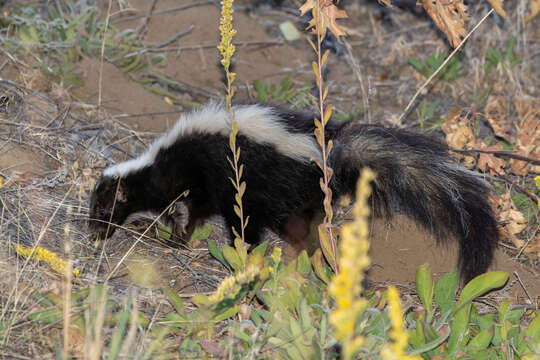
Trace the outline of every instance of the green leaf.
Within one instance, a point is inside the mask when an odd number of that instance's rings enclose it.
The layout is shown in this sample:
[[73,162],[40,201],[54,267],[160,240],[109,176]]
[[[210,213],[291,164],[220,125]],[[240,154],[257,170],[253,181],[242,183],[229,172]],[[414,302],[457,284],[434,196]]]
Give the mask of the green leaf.
[[224,320],[232,317],[238,313],[240,309],[240,306],[236,305],[236,306],[228,308],[228,309],[218,315],[213,318],[214,321],[222,321]]
[[[129,309],[131,306],[131,300],[125,304],[125,305],[123,310],[120,315],[119,320],[116,325],[110,342],[109,349],[109,354],[108,359],[115,360],[118,356],[121,350],[123,342],[124,337],[124,333],[126,329],[128,322],[130,318],[130,313]],[[135,319],[131,320],[135,322]]]
[[253,84],[256,92],[256,97],[260,100],[264,102],[268,101],[269,95],[268,89],[266,85],[262,82],[258,80],[255,80]]
[[160,322],[160,324],[173,327],[180,328],[186,328],[191,327],[193,323],[192,319],[189,319],[177,313],[171,312],[172,313],[168,313],[165,317],[165,320]]
[[491,328],[480,331],[475,337],[473,337],[467,346],[467,349],[474,350],[482,350],[487,348],[491,342],[494,333],[493,328],[492,326]]
[[540,311],[537,311],[537,313],[535,317],[531,322],[529,325],[528,329],[526,330],[525,335],[530,337],[536,341],[540,341]]
[[214,241],[209,239],[208,242],[208,249],[211,255],[215,258],[226,267],[230,269],[230,265],[229,264],[225,258],[221,249],[219,248],[218,247]]
[[448,273],[441,277],[435,286],[434,293],[434,299],[437,304],[440,308],[441,314],[446,314],[455,304],[455,297],[459,284],[459,276],[458,272],[454,270],[454,271]]
[[[450,329],[446,327],[446,331],[441,335],[437,337],[433,340],[415,348],[411,351],[406,354],[408,355],[419,355],[430,351],[438,347],[447,340],[451,333]],[[422,325],[417,322],[417,336],[424,336],[422,329]],[[425,342],[425,337],[424,340]]]
[[252,254],[255,253],[259,253],[263,255],[264,256],[268,247],[268,241],[265,241],[255,247],[251,252]]
[[241,240],[243,239],[236,238],[238,239],[234,239],[234,243],[236,251],[240,259],[240,261],[243,268],[246,263],[247,259],[247,248],[250,246],[248,245]]
[[165,55],[161,54],[157,54],[153,56],[152,56],[150,60],[153,65],[155,65],[164,62],[165,64],[167,59]]
[[223,254],[229,265],[237,272],[241,271],[243,269],[243,265],[239,256],[236,250],[230,246],[226,245],[222,249]]
[[205,240],[209,238],[213,231],[213,226],[210,224],[205,224],[203,225],[195,228],[194,231],[190,237],[189,242],[192,243],[190,242]]
[[432,275],[428,265],[424,264],[417,269],[416,276],[416,284],[418,295],[424,307],[431,316],[433,309],[434,284]]
[[460,349],[467,343],[469,334],[469,319],[471,304],[467,303],[457,311],[451,325],[451,331],[446,350],[446,354],[452,357]]
[[508,273],[504,272],[489,272],[478,276],[472,280],[466,285],[461,293],[458,301],[457,308],[459,308],[475,299],[475,298],[480,296],[491,290],[502,287],[506,283],[508,279]]
[[314,270],[316,274],[321,280],[327,284],[329,284],[330,283],[332,271],[330,269],[326,264],[323,259],[322,253],[320,249],[317,249],[312,257],[312,262]]
[[29,320],[35,321],[36,322],[49,324],[59,322],[62,318],[62,313],[59,309],[55,308],[51,308],[46,310],[38,311],[28,315]]
[[301,274],[305,276],[307,276],[311,271],[311,261],[308,255],[306,250],[303,250],[298,257],[297,267],[297,271]]
[[168,287],[162,289],[163,294],[167,297],[168,300],[179,315],[185,315],[183,302],[182,300],[176,291]]
[[168,225],[158,222],[157,227],[158,232],[161,237],[167,240],[170,240],[172,235],[172,227]]
[[417,59],[413,57],[408,57],[408,61],[418,72],[422,72],[423,68],[424,70],[424,65]]

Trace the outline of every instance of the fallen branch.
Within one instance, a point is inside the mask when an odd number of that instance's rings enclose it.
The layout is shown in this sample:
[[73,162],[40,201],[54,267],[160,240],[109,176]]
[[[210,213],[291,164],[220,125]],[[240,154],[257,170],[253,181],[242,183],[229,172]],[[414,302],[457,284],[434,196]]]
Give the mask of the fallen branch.
[[480,153],[486,153],[498,155],[502,157],[506,157],[528,162],[536,165],[540,165],[540,160],[532,158],[517,154],[510,150],[493,150],[471,149],[466,149],[462,150],[456,149],[451,148],[450,150],[455,152],[462,153],[473,153],[471,152]]

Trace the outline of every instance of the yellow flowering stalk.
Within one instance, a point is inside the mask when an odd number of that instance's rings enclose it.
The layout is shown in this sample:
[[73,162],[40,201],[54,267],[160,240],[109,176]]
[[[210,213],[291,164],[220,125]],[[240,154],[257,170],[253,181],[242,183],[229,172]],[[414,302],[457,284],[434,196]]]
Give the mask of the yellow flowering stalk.
[[382,357],[386,360],[421,360],[422,358],[418,356],[410,356],[405,354],[404,351],[408,342],[408,338],[407,334],[403,328],[403,312],[401,308],[400,300],[398,291],[394,286],[390,286],[387,292],[389,311],[389,315],[391,320],[392,328],[390,332],[390,336],[393,341],[393,344],[386,344],[381,352]]
[[249,266],[247,269],[235,275],[225,278],[220,284],[216,292],[207,298],[212,303],[216,304],[226,298],[234,298],[238,293],[242,287],[252,281],[259,273],[259,269],[254,266]]
[[233,14],[232,7],[234,0],[221,0],[221,15],[219,28],[221,35],[221,40],[218,49],[222,57],[221,63],[223,66],[226,74],[227,82],[226,107],[231,125],[231,130],[229,138],[231,152],[233,156],[232,160],[228,158],[229,162],[235,173],[235,179],[231,179],[236,191],[234,210],[240,220],[240,233],[234,228],[232,229],[235,236],[245,242],[245,231],[249,218],[244,218],[242,199],[244,193],[246,189],[246,183],[241,181],[241,176],[243,172],[243,165],[239,164],[240,156],[240,149],[236,147],[236,139],[238,132],[238,125],[234,119],[234,115],[232,109],[232,98],[234,94],[234,88],[231,86],[235,79],[235,73],[229,71],[231,59],[235,51],[235,47],[231,42],[236,33],[232,26]]
[[[68,268],[68,264],[65,260],[61,258],[55,253],[40,246],[33,248],[25,248],[21,245],[17,245],[15,250],[17,254],[28,258],[29,257],[34,260],[46,262],[52,269],[61,274],[64,275],[66,274],[66,269]],[[79,276],[80,272],[79,269],[73,269],[73,276]]]
[[221,5],[221,15],[219,28],[221,35],[221,41],[217,48],[222,56],[221,64],[223,65],[227,78],[227,94],[226,98],[227,102],[227,110],[230,110],[232,96],[234,95],[234,89],[232,89],[232,84],[234,81],[236,74],[229,71],[231,59],[235,51],[235,47],[232,43],[232,40],[236,33],[232,25],[232,16],[233,12],[232,7],[234,0],[222,0]]
[[367,239],[369,234],[368,219],[370,212],[367,201],[371,193],[369,182],[375,178],[375,173],[368,169],[363,169],[357,188],[357,198],[353,209],[355,220],[342,226],[339,265],[340,272],[335,276],[329,286],[329,292],[335,299],[336,307],[330,316],[330,321],[335,329],[335,337],[343,344],[343,359],[351,359],[363,343],[365,337],[354,334],[358,318],[363,313],[367,306],[367,300],[362,297],[362,282],[364,278],[364,272],[370,264],[370,260],[368,256],[369,243]]

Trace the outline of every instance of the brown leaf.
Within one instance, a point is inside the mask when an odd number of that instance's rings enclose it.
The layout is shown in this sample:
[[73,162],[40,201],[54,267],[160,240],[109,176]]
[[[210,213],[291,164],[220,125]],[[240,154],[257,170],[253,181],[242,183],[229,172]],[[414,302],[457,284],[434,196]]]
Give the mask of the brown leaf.
[[510,120],[508,112],[508,105],[504,96],[498,96],[490,95],[487,100],[486,105],[484,109],[484,113],[486,118],[490,124],[496,136],[503,138],[506,142],[513,143],[512,128],[510,124]]
[[[520,120],[519,125],[517,125],[518,133],[515,149],[517,154],[536,159],[540,159],[540,100],[523,97],[514,99],[514,105],[518,113]],[[537,173],[540,172],[540,166],[530,164],[526,162],[515,159],[510,159],[510,165],[513,173],[517,175],[523,175],[529,172]]]
[[446,136],[446,140],[448,145],[456,149],[462,149],[466,147],[466,145],[472,145],[473,139],[473,133],[469,126],[469,121],[466,117],[462,117],[461,114],[462,109],[459,107],[454,107],[450,109],[445,121],[441,126],[441,130],[442,129]]
[[[518,210],[511,197],[510,192],[508,192],[502,195],[492,195],[491,200],[492,206],[498,221],[501,224],[508,234],[513,235],[520,233],[527,226],[527,221],[523,214]],[[514,240],[515,236],[509,236],[519,248],[524,244],[518,244],[518,239]]]
[[467,31],[465,23],[470,20],[470,18],[467,13],[467,6],[463,4],[463,0],[423,0],[422,5],[439,29],[445,33],[449,41],[453,47],[457,47],[461,42],[467,33]]
[[528,15],[524,18],[525,23],[528,23],[540,14],[540,0],[530,0],[529,3],[530,11]]
[[506,13],[503,8],[502,4],[502,0],[488,0],[488,1],[491,5],[497,14],[498,14],[503,17],[506,17]]
[[[481,171],[485,172],[489,170],[491,176],[499,174],[500,175],[504,174],[504,170],[505,162],[503,159],[499,158],[494,154],[486,153],[480,153],[478,160],[478,167]],[[502,147],[499,145],[492,146],[486,148],[485,144],[481,140],[477,140],[476,147],[481,149],[488,150],[502,150]]]
[[306,29],[307,30],[311,29],[312,35],[317,33],[316,29],[317,19],[316,12],[314,8],[318,3],[319,9],[319,13],[320,19],[319,23],[321,36],[325,35],[328,28],[337,37],[346,35],[346,32],[336,22],[337,19],[348,17],[346,12],[337,8],[331,0],[307,0],[305,4],[300,8],[301,14],[304,14],[307,10],[312,9],[313,13],[313,17]]
[[308,11],[314,8],[317,4],[317,0],[306,0],[306,1],[299,9],[301,13],[301,17],[302,16]]

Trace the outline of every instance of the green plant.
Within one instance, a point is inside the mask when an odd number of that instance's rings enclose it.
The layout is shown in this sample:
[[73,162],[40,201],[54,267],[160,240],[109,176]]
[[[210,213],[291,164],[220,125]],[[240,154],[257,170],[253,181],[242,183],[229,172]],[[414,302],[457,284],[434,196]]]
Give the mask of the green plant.
[[[417,71],[425,77],[428,78],[442,65],[445,60],[445,55],[438,52],[426,58],[425,63],[414,57],[409,57],[408,60],[409,64],[414,67]],[[459,53],[451,59],[441,71],[437,74],[435,78],[446,82],[452,82],[464,75],[460,72],[462,65],[463,53]]]
[[522,62],[523,59],[521,57],[514,53],[514,50],[516,42],[516,38],[512,36],[507,42],[506,47],[503,51],[489,47],[486,52],[486,62],[484,70],[486,74],[490,74],[491,70],[499,66],[499,65],[504,66],[512,67]]
[[500,304],[498,313],[479,314],[478,309],[471,301],[489,291],[503,286],[508,278],[508,274],[503,272],[494,272],[483,274],[472,280],[464,287],[456,302],[455,297],[459,283],[458,273],[454,271],[443,276],[436,284],[433,280],[432,275],[426,265],[418,269],[416,278],[417,292],[424,308],[408,315],[410,342],[413,347],[412,353],[420,354],[426,359],[437,357],[445,359],[455,358],[458,354],[464,355],[468,358],[481,359],[502,359],[527,358],[525,356],[536,356],[540,354],[540,321],[538,317],[540,312],[530,313],[533,318],[528,328],[522,325],[526,312],[521,308],[512,310],[509,301],[504,301]]
[[295,88],[292,78],[292,75],[288,75],[281,80],[279,84],[277,84],[255,80],[253,84],[255,91],[255,96],[257,100],[264,102],[272,101],[273,102],[287,102],[301,108],[305,107],[310,104],[309,92],[310,88],[309,84],[305,84],[300,88]]
[[422,130],[430,130],[435,128],[439,126],[444,123],[445,119],[436,115],[436,109],[440,102],[438,99],[430,103],[429,104],[427,99],[423,99],[423,100],[419,107],[415,111],[408,116],[412,120],[413,120],[417,127]]

